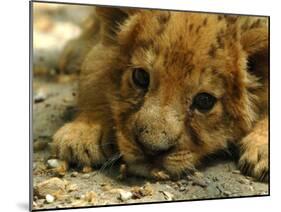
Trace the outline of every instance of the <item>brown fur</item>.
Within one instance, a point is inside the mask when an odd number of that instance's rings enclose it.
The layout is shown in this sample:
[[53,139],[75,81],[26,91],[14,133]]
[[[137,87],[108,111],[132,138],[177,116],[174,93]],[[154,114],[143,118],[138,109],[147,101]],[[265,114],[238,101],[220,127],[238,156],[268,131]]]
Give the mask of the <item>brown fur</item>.
[[[152,10],[97,8],[95,16],[95,30],[90,32],[95,39],[82,62],[80,77],[79,100],[80,113],[74,121],[62,127],[54,136],[54,142],[58,156],[70,162],[78,162],[84,165],[102,164],[112,157],[121,157],[128,167],[130,173],[147,177],[166,179],[172,177],[179,177],[194,170],[204,157],[219,150],[226,149],[229,143],[234,143],[241,147],[240,167],[245,173],[256,177],[261,180],[268,180],[268,128],[267,124],[268,96],[268,33],[267,18],[228,16],[182,12],[172,12]],[[195,95],[202,92],[211,94],[218,100],[210,111],[204,113],[192,108],[192,102]],[[150,74],[150,82],[148,90],[139,89],[132,81],[132,70],[136,67],[140,67]]]

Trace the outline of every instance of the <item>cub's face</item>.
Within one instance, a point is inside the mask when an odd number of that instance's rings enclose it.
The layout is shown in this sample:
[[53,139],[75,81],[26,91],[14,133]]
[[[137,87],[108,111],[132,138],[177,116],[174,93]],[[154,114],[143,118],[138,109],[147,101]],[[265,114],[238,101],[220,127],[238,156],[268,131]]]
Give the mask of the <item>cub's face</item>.
[[[257,119],[258,99],[255,92],[261,83],[254,75],[249,73],[249,55],[243,45],[243,36],[253,23],[241,26],[237,17],[226,18],[219,15],[156,11],[142,11],[129,15],[119,27],[116,36],[116,42],[120,52],[118,55],[124,62],[120,68],[120,78],[113,111],[118,130],[127,141],[134,144],[146,155],[157,155],[178,148],[190,148],[195,150],[199,146],[201,151],[211,153],[226,146],[228,141],[238,139],[246,133],[251,127],[253,122]],[[260,22],[255,20],[251,21],[258,26]]]

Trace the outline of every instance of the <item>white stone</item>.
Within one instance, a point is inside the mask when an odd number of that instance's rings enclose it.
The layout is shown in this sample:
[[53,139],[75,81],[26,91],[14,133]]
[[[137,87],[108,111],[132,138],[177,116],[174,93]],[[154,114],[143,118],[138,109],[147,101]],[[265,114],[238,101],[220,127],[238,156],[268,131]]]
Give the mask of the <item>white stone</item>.
[[45,198],[47,202],[47,203],[51,203],[54,202],[55,199],[54,196],[53,196],[49,194],[47,194]]
[[119,192],[120,196],[119,198],[123,201],[126,201],[132,198],[133,194],[132,193],[128,191],[120,190],[120,194]]
[[56,168],[60,166],[60,164],[58,160],[56,159],[49,159],[47,162],[48,167],[51,168]]

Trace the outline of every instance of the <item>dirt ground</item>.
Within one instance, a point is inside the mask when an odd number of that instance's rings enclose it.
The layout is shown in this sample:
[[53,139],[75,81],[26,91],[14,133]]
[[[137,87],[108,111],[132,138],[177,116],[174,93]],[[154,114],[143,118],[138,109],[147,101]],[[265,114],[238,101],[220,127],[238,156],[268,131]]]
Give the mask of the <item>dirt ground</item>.
[[[59,208],[107,205],[180,200],[205,199],[260,195],[268,195],[268,184],[257,182],[250,177],[241,175],[235,164],[234,158],[228,157],[210,163],[205,167],[201,167],[195,176],[189,176],[184,179],[173,181],[157,182],[135,177],[120,178],[119,167],[118,163],[102,168],[96,168],[92,170],[84,170],[74,167],[67,171],[58,171],[62,167],[59,161],[49,159],[54,159],[50,151],[50,146],[52,142],[52,137],[56,130],[65,123],[71,121],[76,114],[77,79],[72,76],[58,75],[56,68],[56,61],[63,46],[70,38],[79,35],[79,23],[73,23],[73,20],[83,20],[82,14],[89,14],[88,8],[81,8],[74,18],[73,11],[78,9],[71,7],[66,10],[62,7],[43,7],[42,5],[36,8],[34,27],[34,33],[33,102],[33,147],[34,151],[32,164],[33,178],[33,209]],[[63,34],[72,36],[61,37],[61,27],[69,32]],[[54,22],[48,18],[55,17],[60,22]]]

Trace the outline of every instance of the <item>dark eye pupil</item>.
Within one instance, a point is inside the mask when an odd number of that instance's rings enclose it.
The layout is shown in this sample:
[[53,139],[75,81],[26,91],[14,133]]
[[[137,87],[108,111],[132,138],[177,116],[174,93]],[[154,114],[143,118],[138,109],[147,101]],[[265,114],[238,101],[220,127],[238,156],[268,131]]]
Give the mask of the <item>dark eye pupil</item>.
[[139,87],[143,89],[147,89],[149,85],[149,74],[144,70],[140,68],[137,68],[133,70],[133,82]]
[[199,93],[194,97],[192,106],[202,112],[206,112],[213,108],[214,105],[216,101],[216,98],[213,96],[207,93]]

